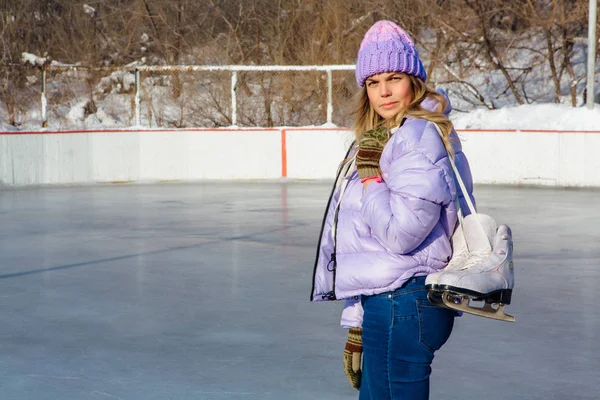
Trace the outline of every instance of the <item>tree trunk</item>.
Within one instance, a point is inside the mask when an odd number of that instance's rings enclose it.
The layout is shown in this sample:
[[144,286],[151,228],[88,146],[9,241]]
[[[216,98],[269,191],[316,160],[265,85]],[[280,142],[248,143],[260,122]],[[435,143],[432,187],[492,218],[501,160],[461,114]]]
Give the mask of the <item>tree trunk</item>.
[[[183,28],[182,30],[183,22],[183,15],[184,9],[183,0],[179,0],[178,3],[177,25],[175,28],[175,36],[176,34],[175,42],[173,60],[177,65],[181,64],[182,44]],[[173,99],[179,99],[182,91],[181,74],[180,72],[174,72],[173,79],[173,86],[172,91]]]
[[571,56],[573,49],[573,44],[568,38],[568,31],[564,26],[562,29],[562,39],[563,57],[562,68],[567,70],[569,76],[570,88],[570,94],[572,108],[577,106],[577,81],[573,67],[571,61]]
[[427,75],[428,79],[430,78],[438,61],[440,51],[442,44],[442,33],[438,31],[436,34],[436,43],[434,51],[431,53],[430,57],[431,61],[428,67],[427,71]]
[[554,102],[559,104],[561,95],[560,80],[558,76],[554,57],[556,52],[553,45],[552,40],[551,33],[549,29],[545,25],[544,32],[548,53],[548,57],[547,57],[550,67],[552,77],[555,87],[555,91]]
[[15,124],[15,102],[14,97],[11,91],[10,90],[9,88],[9,92],[7,100],[7,107],[9,115],[9,124],[13,126],[17,126]]

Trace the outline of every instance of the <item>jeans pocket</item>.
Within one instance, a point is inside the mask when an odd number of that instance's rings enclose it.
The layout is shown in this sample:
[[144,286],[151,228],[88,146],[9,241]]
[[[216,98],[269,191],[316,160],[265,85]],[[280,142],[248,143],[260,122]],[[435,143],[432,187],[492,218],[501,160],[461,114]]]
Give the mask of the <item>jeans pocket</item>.
[[451,333],[454,323],[454,315],[453,311],[431,304],[427,299],[417,299],[417,307],[419,327],[419,342],[433,353],[442,347],[442,346],[448,339]]

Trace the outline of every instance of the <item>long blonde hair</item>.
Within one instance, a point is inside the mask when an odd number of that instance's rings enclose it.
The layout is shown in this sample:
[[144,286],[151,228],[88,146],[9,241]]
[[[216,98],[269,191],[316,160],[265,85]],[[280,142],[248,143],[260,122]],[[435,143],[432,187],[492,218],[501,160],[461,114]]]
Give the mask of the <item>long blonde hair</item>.
[[[366,85],[357,95],[357,105],[354,114],[355,116],[354,127],[355,136],[357,143],[363,133],[374,128],[383,126],[391,129],[399,125],[403,118],[408,117],[420,118],[436,123],[440,128],[443,134],[442,140],[445,147],[448,152],[453,155],[453,148],[450,142],[450,138],[453,128],[453,124],[443,112],[448,105],[447,98],[426,85],[421,79],[411,75],[407,75],[410,81],[413,95],[413,100],[406,108],[397,114],[394,118],[384,119],[372,108],[368,98]],[[437,101],[438,105],[435,111],[426,110],[420,105],[427,97]]]

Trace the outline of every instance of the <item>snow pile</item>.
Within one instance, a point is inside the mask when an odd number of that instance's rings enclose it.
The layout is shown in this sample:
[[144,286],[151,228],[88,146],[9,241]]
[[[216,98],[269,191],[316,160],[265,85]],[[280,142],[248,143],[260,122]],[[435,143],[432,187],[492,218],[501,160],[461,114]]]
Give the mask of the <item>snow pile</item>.
[[600,103],[591,110],[584,106],[575,108],[564,104],[532,104],[513,107],[506,107],[496,110],[479,109],[466,113],[452,113],[451,117],[456,129],[500,129],[533,130],[600,130]]
[[[451,119],[456,129],[491,129],[524,130],[593,131],[600,131],[600,104],[596,104],[594,109],[590,110],[585,107],[574,108],[566,105],[556,104],[541,104],[537,105],[525,105],[514,107],[507,107],[497,110],[478,109],[468,113],[451,113]],[[81,121],[85,121],[85,129],[103,129],[128,126],[132,121],[127,112],[120,118],[115,118],[117,109],[127,109],[129,99],[114,95],[112,102],[115,107],[98,107],[98,111],[93,115],[85,115],[85,107],[88,101],[81,101],[73,105],[65,116],[66,122],[57,128],[68,129],[74,126],[80,126]],[[14,131],[23,130],[10,125],[5,120],[0,120],[0,131]],[[328,128],[337,127],[333,124],[325,124],[318,127]],[[28,126],[24,129],[38,130],[40,126]]]
[[25,64],[30,64],[33,66],[42,66],[46,63],[47,59],[47,58],[40,57],[30,53],[24,52],[22,54],[22,62]]
[[117,71],[113,72],[108,76],[100,79],[100,83],[96,86],[96,91],[103,93],[126,93],[132,91],[135,87],[135,77],[134,73],[125,71]]
[[84,12],[85,13],[90,15],[94,15],[96,11],[95,9],[87,4],[83,4]]

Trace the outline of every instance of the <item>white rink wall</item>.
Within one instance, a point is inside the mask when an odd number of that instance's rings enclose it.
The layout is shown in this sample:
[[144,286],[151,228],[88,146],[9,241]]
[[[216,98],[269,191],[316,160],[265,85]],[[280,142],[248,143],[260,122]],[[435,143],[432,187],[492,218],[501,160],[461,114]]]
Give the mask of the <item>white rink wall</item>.
[[[0,185],[17,186],[30,185],[129,182],[186,181],[206,179],[332,179],[339,163],[352,140],[352,133],[342,128],[298,128],[242,129],[220,129],[79,131],[59,132],[0,132]],[[557,186],[600,187],[600,158],[596,154],[600,148],[600,131],[577,131],[459,130],[465,152],[469,159],[476,183],[520,185],[525,184]]]

